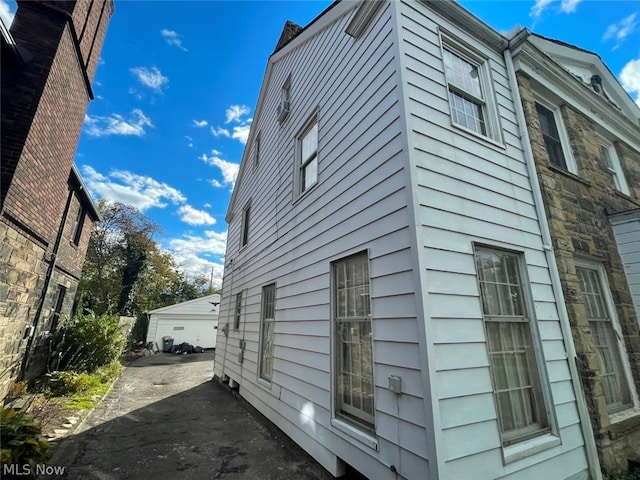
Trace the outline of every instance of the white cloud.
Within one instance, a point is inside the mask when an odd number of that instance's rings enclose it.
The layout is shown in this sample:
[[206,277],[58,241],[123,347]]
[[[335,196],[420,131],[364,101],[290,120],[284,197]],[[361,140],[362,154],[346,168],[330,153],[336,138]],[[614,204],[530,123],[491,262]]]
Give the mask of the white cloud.
[[178,210],[182,221],[191,225],[212,225],[216,223],[215,218],[211,216],[208,212],[202,210],[198,210],[189,205],[182,205]]
[[224,137],[237,140],[244,145],[247,142],[250,129],[253,118],[242,118],[250,113],[249,107],[242,105],[232,105],[225,111],[226,119],[225,124],[236,123],[239,125],[234,125],[231,129],[218,126],[211,126],[211,133],[216,137]]
[[640,58],[629,61],[623,68],[619,76],[622,86],[632,97],[635,96],[635,101],[639,108],[640,106]]
[[89,135],[99,137],[112,135],[135,136],[143,136],[146,132],[144,127],[153,127],[151,120],[139,109],[134,109],[127,119],[117,113],[106,117],[85,115],[84,124],[85,131]]
[[213,186],[218,187],[225,185],[231,185],[233,189],[239,169],[239,164],[228,161],[219,157],[220,152],[214,150],[209,158],[205,153],[200,158],[207,164],[218,167],[222,174],[224,183],[222,183],[217,180],[212,180],[211,183]]
[[530,16],[536,18],[540,17],[543,12],[554,0],[536,0],[534,5],[531,9],[530,12]]
[[168,83],[169,79],[163,75],[155,66],[150,70],[145,67],[135,67],[130,69],[131,73],[144,85],[152,89],[157,92],[162,92],[162,87]]
[[633,13],[614,24],[608,26],[602,38],[603,41],[614,39],[619,42],[623,40],[635,31],[638,22],[636,20],[637,13]]
[[248,139],[249,134],[251,125],[234,126],[231,136],[233,138],[239,140],[242,144],[246,144]]
[[565,13],[572,13],[576,10],[577,6],[582,0],[561,0],[561,10]]
[[203,127],[208,125],[208,122],[205,120],[193,120],[193,122],[194,126],[199,127]]
[[[533,6],[530,11],[530,16],[536,19],[540,17],[556,0],[536,0]],[[575,12],[579,3],[580,3],[584,0],[560,0],[559,11],[568,14]]]
[[166,43],[170,45],[175,46],[184,51],[188,50],[182,45],[182,41],[181,37],[176,31],[166,29],[162,29],[160,32]]
[[213,278],[213,286],[216,288],[221,288],[224,265],[216,261],[207,259],[207,257],[219,257],[225,255],[227,232],[205,231],[202,236],[185,236],[182,238],[169,240],[171,252],[176,260],[181,269],[189,275],[205,275],[208,279],[212,274]]
[[246,115],[249,114],[250,110],[248,106],[242,105],[231,105],[226,111],[226,122],[224,123],[239,122],[243,120],[240,118]]
[[243,144],[246,144],[250,130],[251,124],[244,125],[234,126],[232,131],[218,126],[216,127],[211,127],[211,133],[216,137],[223,137],[235,139],[239,141]]
[[86,165],[82,168],[84,179],[88,188],[95,197],[104,199],[108,202],[119,202],[132,205],[142,211],[155,207],[160,208],[166,207],[168,203],[179,204],[186,202],[186,197],[178,190],[165,183],[157,181],[151,177],[139,175],[127,171],[115,170],[106,175],[97,172],[93,167]]
[[12,12],[9,4],[4,0],[0,0],[0,17],[4,23],[7,28],[10,28],[12,22],[16,12]]

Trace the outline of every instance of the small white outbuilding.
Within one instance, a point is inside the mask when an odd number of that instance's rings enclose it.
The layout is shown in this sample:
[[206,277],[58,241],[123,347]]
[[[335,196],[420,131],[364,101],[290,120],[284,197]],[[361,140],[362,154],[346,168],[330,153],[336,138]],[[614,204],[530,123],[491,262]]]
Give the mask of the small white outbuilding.
[[160,350],[163,350],[163,337],[172,337],[174,346],[184,342],[205,348],[215,348],[217,335],[220,298],[219,293],[206,296],[150,311],[149,325],[146,342],[155,342]]

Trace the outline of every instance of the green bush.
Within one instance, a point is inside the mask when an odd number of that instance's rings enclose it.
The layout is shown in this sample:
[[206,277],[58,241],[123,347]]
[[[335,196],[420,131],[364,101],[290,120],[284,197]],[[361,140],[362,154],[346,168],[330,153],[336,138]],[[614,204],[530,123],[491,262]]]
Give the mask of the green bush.
[[39,390],[44,392],[47,396],[56,397],[64,397],[94,395],[100,396],[104,394],[112,382],[118,375],[122,367],[118,362],[113,362],[109,365],[101,367],[91,374],[83,372],[69,371],[56,371],[48,373],[41,379],[39,386]]
[[127,342],[125,330],[120,324],[117,316],[105,314],[97,316],[92,312],[79,314],[63,322],[56,334],[55,342],[56,348],[54,361],[56,370],[73,370],[77,372],[84,372],[93,373],[99,368],[110,364],[119,358],[123,352]]
[[29,464],[33,469],[37,463],[42,463],[47,457],[47,452],[49,445],[46,440],[41,439],[41,428],[27,413],[22,411],[18,412],[12,408],[6,409],[0,405],[0,426],[1,464],[13,464],[22,465]]

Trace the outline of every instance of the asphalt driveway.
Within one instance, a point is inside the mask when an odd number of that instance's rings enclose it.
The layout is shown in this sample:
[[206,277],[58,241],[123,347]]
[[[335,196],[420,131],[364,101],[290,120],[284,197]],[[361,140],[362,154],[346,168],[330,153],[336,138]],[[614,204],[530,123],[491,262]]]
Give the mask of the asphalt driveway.
[[112,389],[94,411],[90,413],[73,434],[61,441],[48,465],[52,467],[64,467],[64,478],[102,480],[167,478],[176,479],[291,479],[324,480],[332,478],[284,435],[247,405],[213,380],[213,352],[187,355],[159,354],[134,360],[124,371]]

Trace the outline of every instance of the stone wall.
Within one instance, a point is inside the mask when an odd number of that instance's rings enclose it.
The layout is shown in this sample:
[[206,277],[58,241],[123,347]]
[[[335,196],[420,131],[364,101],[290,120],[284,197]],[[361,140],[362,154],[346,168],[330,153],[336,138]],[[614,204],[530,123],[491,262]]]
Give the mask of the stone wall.
[[627,352],[622,352],[630,368],[636,391],[640,391],[640,338],[637,318],[609,219],[609,214],[638,208],[640,195],[640,152],[636,152],[620,141],[614,143],[631,189],[631,197],[618,192],[606,167],[600,148],[597,125],[570,105],[564,104],[560,109],[578,171],[577,175],[551,164],[545,147],[537,114],[531,81],[526,75],[518,73],[518,81],[535,163],[553,241],[553,245],[579,362],[579,367],[590,413],[601,464],[605,472],[627,470],[629,459],[640,458],[640,412],[632,411],[624,419],[617,415],[615,424],[611,422],[605,399],[599,371],[594,339],[588,320],[576,271],[576,260],[586,260],[600,265],[604,268]]
[[24,235],[21,231],[11,224],[0,221],[0,258],[7,261],[0,269],[0,336],[2,343],[0,350],[0,398],[4,398],[10,385],[16,378],[19,372],[27,341],[25,337],[26,330],[32,323],[42,288],[46,265],[43,259],[45,251],[43,247]]

